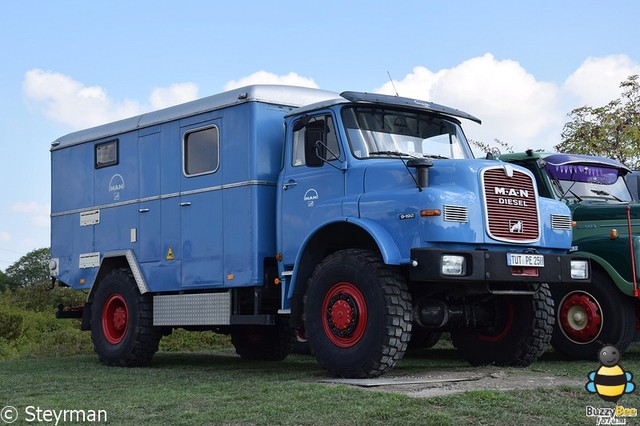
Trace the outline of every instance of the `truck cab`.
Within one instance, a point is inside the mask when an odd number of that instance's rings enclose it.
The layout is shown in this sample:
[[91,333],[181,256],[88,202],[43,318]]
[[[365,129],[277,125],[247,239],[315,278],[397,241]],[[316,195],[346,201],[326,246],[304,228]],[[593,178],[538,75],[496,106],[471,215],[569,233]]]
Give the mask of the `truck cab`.
[[[569,209],[554,200],[539,198],[532,173],[521,167],[474,159],[459,120],[480,121],[468,113],[435,104],[399,97],[345,91],[337,99],[293,110],[285,117],[286,133],[283,167],[278,182],[278,264],[286,303],[283,309],[291,314],[291,323],[308,342],[319,363],[338,374],[360,377],[388,367],[361,353],[380,347],[397,357],[406,347],[409,328],[416,342],[449,330],[457,348],[474,365],[491,363],[524,365],[541,354],[549,341],[554,312],[546,287],[563,279],[587,283],[590,269],[584,259],[565,257],[572,231]],[[378,321],[379,330],[375,332],[369,318],[387,310],[386,318]],[[353,357],[342,361],[335,356],[337,347],[351,352]],[[529,314],[545,318],[540,327],[530,327]],[[399,324],[391,329],[383,324]]]
[[640,206],[634,198],[627,184],[630,170],[618,161],[604,157],[527,151],[528,152],[500,155],[501,160],[527,168],[535,175],[540,195],[565,202],[572,212],[572,219],[575,223],[572,249],[572,253],[590,258],[593,270],[592,282],[588,286],[577,284],[553,287],[552,293],[556,306],[556,319],[552,343],[555,349],[570,358],[593,359],[604,342],[613,344],[621,351],[626,350],[630,343],[638,339],[638,313],[640,309],[637,280],[640,257]]

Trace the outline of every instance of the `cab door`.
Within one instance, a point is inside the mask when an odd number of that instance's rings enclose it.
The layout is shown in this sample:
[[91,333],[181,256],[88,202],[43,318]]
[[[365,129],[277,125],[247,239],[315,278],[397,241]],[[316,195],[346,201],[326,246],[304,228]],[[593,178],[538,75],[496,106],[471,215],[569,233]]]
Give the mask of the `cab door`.
[[285,158],[285,163],[279,187],[281,203],[279,230],[280,243],[284,265],[292,265],[304,240],[320,225],[334,219],[342,218],[342,200],[345,194],[345,169],[344,156],[331,114],[323,114],[304,119],[305,123],[294,124],[294,129]]

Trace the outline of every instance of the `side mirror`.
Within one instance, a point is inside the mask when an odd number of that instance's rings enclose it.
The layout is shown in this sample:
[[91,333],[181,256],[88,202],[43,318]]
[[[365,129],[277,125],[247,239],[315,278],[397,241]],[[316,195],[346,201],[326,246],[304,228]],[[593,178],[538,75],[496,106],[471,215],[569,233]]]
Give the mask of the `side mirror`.
[[322,143],[323,139],[323,132],[321,129],[307,128],[305,132],[305,139],[304,143],[305,149],[305,162],[308,167],[321,167],[324,163],[323,159],[326,158],[326,146]]

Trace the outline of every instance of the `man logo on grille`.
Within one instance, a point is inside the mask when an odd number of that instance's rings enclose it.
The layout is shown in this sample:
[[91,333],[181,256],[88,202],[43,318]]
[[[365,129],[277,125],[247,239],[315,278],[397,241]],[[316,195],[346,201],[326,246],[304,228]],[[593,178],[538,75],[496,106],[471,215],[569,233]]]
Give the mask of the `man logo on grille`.
[[509,233],[523,234],[524,230],[524,225],[523,221],[519,220],[509,220]]

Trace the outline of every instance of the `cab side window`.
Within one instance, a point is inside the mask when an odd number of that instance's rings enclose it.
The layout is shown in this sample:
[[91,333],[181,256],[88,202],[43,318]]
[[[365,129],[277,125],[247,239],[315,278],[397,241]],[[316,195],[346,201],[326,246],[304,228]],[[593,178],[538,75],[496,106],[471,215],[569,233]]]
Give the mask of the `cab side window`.
[[[324,161],[333,161],[340,157],[340,150],[334,124],[331,116],[327,115],[326,116],[312,117],[309,121],[303,128],[294,132],[293,137],[293,151],[292,166],[302,166],[308,163],[306,156],[319,154]],[[316,148],[314,153],[310,154],[308,150],[305,155],[305,142],[314,144]]]

